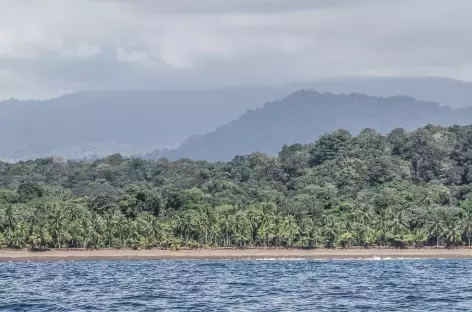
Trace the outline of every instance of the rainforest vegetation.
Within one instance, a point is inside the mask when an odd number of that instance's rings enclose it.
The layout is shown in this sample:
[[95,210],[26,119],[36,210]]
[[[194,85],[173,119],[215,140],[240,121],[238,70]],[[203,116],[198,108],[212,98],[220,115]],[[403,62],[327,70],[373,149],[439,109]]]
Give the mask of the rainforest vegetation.
[[453,109],[447,106],[441,106],[437,103],[420,101],[405,96],[378,97],[362,94],[343,94],[321,93],[311,90],[302,90],[292,93],[280,100],[267,103],[259,109],[249,110],[237,119],[223,125],[208,133],[191,137],[185,141],[177,148],[169,150],[157,150],[142,157],[155,160],[164,157],[174,161],[181,158],[200,159],[215,161],[229,161],[236,155],[243,155],[258,151],[274,156],[278,154],[283,144],[294,143],[309,144],[321,135],[340,129],[344,129],[356,135],[366,127],[371,127],[384,134],[398,127],[411,131],[428,124],[447,126],[472,124],[472,107],[466,107],[459,109]]
[[368,128],[355,137],[343,129],[321,136],[313,144],[284,146],[276,158],[260,153],[234,157],[232,161],[215,163],[182,159],[175,161],[125,158],[117,154],[89,163],[50,158],[14,163],[0,163],[0,247],[67,248],[77,247],[98,248],[106,247],[159,248],[203,247],[207,246],[312,248],[362,246],[388,246],[394,248],[432,246],[452,247],[470,245],[472,238],[472,126],[442,127],[429,125],[412,132],[398,128],[385,135]]

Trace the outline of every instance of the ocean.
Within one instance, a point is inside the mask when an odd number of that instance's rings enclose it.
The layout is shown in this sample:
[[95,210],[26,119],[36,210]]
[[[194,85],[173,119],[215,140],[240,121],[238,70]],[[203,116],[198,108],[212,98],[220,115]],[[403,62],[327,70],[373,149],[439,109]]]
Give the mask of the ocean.
[[472,311],[472,259],[445,260],[289,260],[263,260],[153,261],[70,261],[48,262],[10,262],[0,263],[0,311]]

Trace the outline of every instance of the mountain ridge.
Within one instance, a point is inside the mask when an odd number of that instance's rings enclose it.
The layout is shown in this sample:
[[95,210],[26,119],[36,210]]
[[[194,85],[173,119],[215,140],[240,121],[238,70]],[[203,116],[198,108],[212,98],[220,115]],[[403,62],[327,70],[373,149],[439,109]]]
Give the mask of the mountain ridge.
[[345,129],[353,133],[358,133],[366,128],[372,128],[382,133],[386,133],[395,128],[403,128],[410,130],[429,124],[447,125],[472,123],[472,108],[458,108],[454,109],[447,106],[441,106],[436,102],[419,101],[411,97],[405,96],[379,97],[355,93],[345,94],[323,93],[311,90],[301,90],[293,93],[281,100],[267,103],[261,108],[249,110],[239,118],[217,128],[213,131],[189,138],[178,149],[157,150],[143,157],[154,158],[164,157],[169,159],[188,158],[200,160],[223,161],[231,159],[235,155],[242,155],[257,151],[275,156],[284,144],[298,143],[305,144],[313,141],[318,137],[326,133],[340,129]]
[[296,90],[313,88],[321,92],[344,93],[354,92],[378,96],[389,96],[399,94],[411,96],[420,100],[431,100],[437,102],[442,106],[461,107],[472,103],[472,83],[441,77],[351,77],[274,86],[232,87],[209,90],[118,90],[77,92],[46,100],[9,100],[0,102],[0,159],[7,161],[15,161],[52,156],[58,156],[70,159],[79,159],[93,157],[103,157],[110,154],[120,153],[126,156],[147,154],[154,149],[177,148],[191,137],[213,131],[219,126],[224,125],[244,114],[247,110],[260,107],[269,102],[279,99]]

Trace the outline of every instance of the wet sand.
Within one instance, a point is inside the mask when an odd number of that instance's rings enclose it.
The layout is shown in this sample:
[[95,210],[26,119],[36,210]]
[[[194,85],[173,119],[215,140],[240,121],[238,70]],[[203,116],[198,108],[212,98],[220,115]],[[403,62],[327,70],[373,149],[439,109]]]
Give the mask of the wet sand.
[[6,250],[0,250],[0,261],[57,261],[72,260],[76,261],[89,260],[185,260],[226,259],[363,259],[394,258],[430,258],[434,259],[447,258],[472,258],[472,249],[468,248],[450,249],[378,249],[373,248],[369,249],[319,249],[313,250],[291,249],[210,249],[184,250],[175,251],[154,249],[155,250],[141,250],[141,251],[125,249],[118,250],[114,249],[90,250],[55,250],[38,252]]

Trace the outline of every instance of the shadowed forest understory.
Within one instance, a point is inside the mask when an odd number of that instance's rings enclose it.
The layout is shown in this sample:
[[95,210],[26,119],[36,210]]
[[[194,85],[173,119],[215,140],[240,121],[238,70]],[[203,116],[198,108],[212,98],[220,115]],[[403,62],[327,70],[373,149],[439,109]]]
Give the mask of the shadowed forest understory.
[[46,158],[11,164],[0,162],[0,248],[125,247],[140,249],[158,247],[171,249],[227,246],[238,247],[269,247],[310,248],[364,246],[406,247],[439,246],[453,247],[471,245],[472,233],[472,197],[470,197],[472,177],[472,126],[442,127],[430,125],[412,132],[396,129],[385,136],[367,128],[355,137],[343,129],[324,135],[312,144],[284,146],[276,158],[260,153],[235,157],[232,161],[215,163],[185,159],[170,161],[164,158],[157,161],[125,158],[117,154],[89,163],[69,161],[56,158]]

